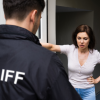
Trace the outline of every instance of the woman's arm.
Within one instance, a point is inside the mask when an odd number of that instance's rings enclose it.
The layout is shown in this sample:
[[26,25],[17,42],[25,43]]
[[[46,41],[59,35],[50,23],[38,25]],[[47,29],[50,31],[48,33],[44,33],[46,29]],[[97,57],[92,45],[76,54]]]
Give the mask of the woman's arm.
[[60,46],[59,45],[55,45],[50,43],[41,43],[42,46],[47,49],[51,51],[60,52],[62,52],[60,50]]
[[98,78],[94,79],[94,84],[96,84],[100,82],[100,75]]

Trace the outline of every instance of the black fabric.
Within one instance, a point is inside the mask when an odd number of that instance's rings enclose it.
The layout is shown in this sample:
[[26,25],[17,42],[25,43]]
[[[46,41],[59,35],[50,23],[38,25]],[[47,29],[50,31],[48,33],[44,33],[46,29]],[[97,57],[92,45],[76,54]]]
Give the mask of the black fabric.
[[100,90],[96,95],[96,100],[100,100]]
[[[33,34],[27,30],[23,28],[17,26],[9,25],[0,25],[0,76],[0,100],[81,100],[81,99],[78,94],[68,81],[68,77],[62,64],[56,54],[42,47],[37,37]],[[16,80],[17,78],[17,82]]]

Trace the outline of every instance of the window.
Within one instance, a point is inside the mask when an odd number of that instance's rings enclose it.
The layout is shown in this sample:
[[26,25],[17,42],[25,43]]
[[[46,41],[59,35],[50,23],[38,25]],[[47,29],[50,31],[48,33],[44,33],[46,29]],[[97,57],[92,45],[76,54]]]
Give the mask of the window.
[[[40,42],[47,42],[47,12],[48,0],[44,0],[45,2],[45,7],[43,13],[42,11],[42,16],[39,28],[36,33],[36,36],[38,36],[40,40]],[[2,0],[0,0],[0,13],[1,11],[0,16],[0,24],[4,24],[5,22],[4,14],[3,9]]]
[[47,27],[48,23],[48,0],[45,0],[45,7],[43,13],[42,11],[42,16],[39,29],[38,30],[36,35],[39,37],[41,43],[42,42],[47,42],[47,37],[48,25]]

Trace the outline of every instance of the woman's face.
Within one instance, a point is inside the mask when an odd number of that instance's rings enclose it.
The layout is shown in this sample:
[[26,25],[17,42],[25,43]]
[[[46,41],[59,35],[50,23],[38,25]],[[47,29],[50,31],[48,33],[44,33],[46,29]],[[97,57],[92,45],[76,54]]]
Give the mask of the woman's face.
[[84,49],[88,48],[88,47],[90,40],[90,39],[87,33],[85,32],[79,32],[76,37],[77,44],[80,49]]

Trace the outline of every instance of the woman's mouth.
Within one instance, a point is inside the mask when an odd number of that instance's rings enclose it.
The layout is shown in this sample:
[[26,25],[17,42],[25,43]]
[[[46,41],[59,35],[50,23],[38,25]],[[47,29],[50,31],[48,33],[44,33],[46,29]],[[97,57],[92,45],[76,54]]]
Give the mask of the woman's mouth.
[[80,45],[80,47],[84,47],[84,45]]

